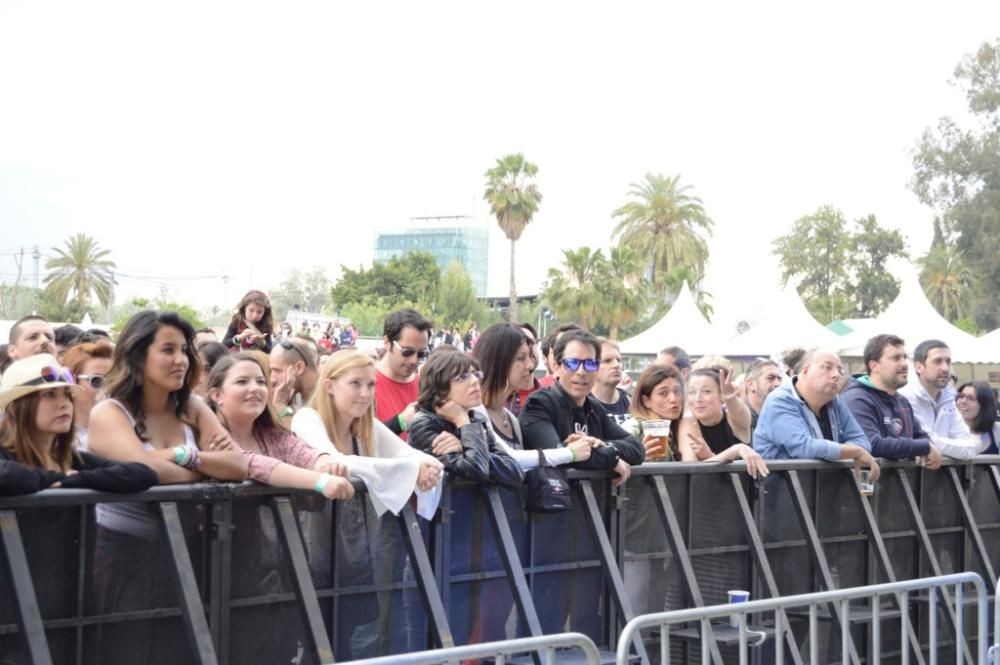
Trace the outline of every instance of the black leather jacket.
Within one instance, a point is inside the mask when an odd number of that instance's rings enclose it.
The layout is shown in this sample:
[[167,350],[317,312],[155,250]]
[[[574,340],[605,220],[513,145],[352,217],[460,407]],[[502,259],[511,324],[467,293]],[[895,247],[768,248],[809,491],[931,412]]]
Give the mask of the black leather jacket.
[[581,408],[557,383],[550,387],[533,392],[524,405],[518,418],[521,428],[525,449],[548,449],[562,447],[567,437],[574,432],[582,432],[606,442],[607,446],[594,448],[588,460],[569,465],[574,468],[596,470],[613,470],[621,458],[631,466],[640,465],[645,459],[645,450],[641,442],[617,425],[597,399],[590,394]]
[[518,487],[523,483],[524,475],[518,463],[498,445],[483,416],[475,411],[469,413],[470,423],[459,428],[435,413],[420,409],[408,428],[408,444],[433,456],[432,445],[435,438],[443,431],[451,433],[462,442],[463,452],[449,453],[440,458],[446,469],[455,474],[480,482],[491,482],[510,487]]

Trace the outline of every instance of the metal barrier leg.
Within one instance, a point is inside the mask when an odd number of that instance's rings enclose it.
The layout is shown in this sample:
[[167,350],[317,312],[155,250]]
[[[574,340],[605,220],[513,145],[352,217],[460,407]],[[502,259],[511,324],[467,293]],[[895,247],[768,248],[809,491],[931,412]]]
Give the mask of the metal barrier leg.
[[454,647],[454,640],[447,617],[444,605],[438,592],[438,587],[413,506],[408,503],[397,517],[399,522],[425,607],[434,634],[442,648]]
[[14,594],[14,601],[19,629],[26,639],[29,656],[33,665],[52,665],[52,660],[25,552],[15,511],[3,509],[0,513],[0,533],[5,554],[6,566]]
[[[854,493],[870,545],[874,549],[876,558],[888,582],[895,583],[897,579],[894,569],[869,501],[862,495],[860,485],[857,477],[852,470],[847,470],[848,477],[854,488]],[[919,665],[924,665],[924,660],[918,636],[911,623],[906,623],[908,638]],[[873,641],[875,635],[880,635],[881,627],[874,624],[878,615],[873,600]],[[901,612],[908,612],[909,608],[903,604],[902,600],[898,595],[894,595],[896,605]],[[877,644],[873,647],[877,649],[881,646]]]
[[289,497],[275,497],[272,501],[272,508],[282,544],[289,560],[293,585],[300,610],[303,616],[309,646],[317,656],[320,663],[333,663],[333,652],[325,628],[318,600],[309,569],[304,547],[295,515]]
[[171,559],[179,589],[181,610],[192,648],[193,661],[202,665],[215,665],[217,660],[215,651],[193,569],[187,544],[185,540],[176,502],[161,502],[160,507],[164,534],[171,553]]
[[[813,560],[823,584],[827,590],[834,590],[834,586],[828,563],[817,531],[811,515],[796,470],[783,471],[800,524],[806,537]],[[840,608],[834,603],[829,603],[830,614],[839,624],[848,643],[850,660],[853,665],[859,665],[859,659],[849,632],[849,616],[841,612]]]
[[209,604],[209,622],[219,662],[226,665],[229,661],[231,578],[232,556],[232,501],[215,501],[211,508],[210,575]]
[[[941,568],[922,517],[909,479],[904,469],[896,469],[896,475],[902,490],[910,518],[930,567],[934,576],[938,577],[942,575]],[[958,623],[955,606],[946,588],[942,587],[941,593],[946,611],[952,624],[956,629],[956,652],[959,641],[969,662],[974,662],[972,654],[964,637],[957,632]],[[957,608],[960,613],[964,608]]]
[[[577,484],[583,497],[587,520],[598,546],[598,552],[612,598],[619,612],[626,622],[632,619],[634,615],[628,599],[620,569],[615,559],[609,537],[605,529],[604,520],[598,507],[591,480],[580,480]],[[641,636],[637,635],[633,645],[643,664],[649,661]]]
[[982,566],[987,578],[993,580],[997,579],[994,570],[977,524],[960,478],[955,467],[948,467],[945,469],[950,477],[952,486],[962,512],[962,516],[965,522],[969,537],[972,542],[974,551]]
[[[705,603],[698,584],[679,523],[662,476],[651,476],[650,480],[656,505],[674,556],[680,564],[683,578],[692,604],[696,607],[703,607]],[[708,633],[712,662],[718,664],[723,663],[710,624],[705,627]]]
[[[738,473],[730,473],[730,478],[737,504],[741,513],[748,543],[755,562],[771,598],[778,598],[780,594],[761,539],[755,525],[753,514],[746,496]],[[776,629],[775,650],[783,650],[783,640],[795,665],[802,665],[801,655],[793,633],[786,613],[784,609],[778,608],[776,614],[775,631]],[[782,625],[788,629],[782,630]]]

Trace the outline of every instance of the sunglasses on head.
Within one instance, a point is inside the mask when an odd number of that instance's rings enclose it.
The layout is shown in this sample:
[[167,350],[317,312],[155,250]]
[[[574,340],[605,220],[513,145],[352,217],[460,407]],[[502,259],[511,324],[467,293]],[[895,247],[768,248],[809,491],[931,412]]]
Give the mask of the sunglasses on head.
[[578,371],[581,365],[587,373],[592,373],[598,370],[600,363],[599,359],[590,359],[564,358],[561,362],[561,364],[567,371],[572,372]]
[[70,384],[76,383],[73,373],[67,368],[63,368],[48,366],[41,368],[39,377],[19,384],[25,386],[41,385],[47,383],[64,382]]
[[295,345],[291,342],[287,340],[281,340],[279,344],[283,349],[287,350],[291,350],[298,354],[301,358],[307,367],[310,365],[303,352]]
[[81,383],[87,382],[93,390],[100,390],[104,385],[105,380],[103,375],[80,375],[76,377]]
[[419,360],[425,360],[430,355],[430,351],[426,349],[419,349],[419,350],[408,347],[404,347],[394,340],[393,344],[400,350],[400,354],[405,358],[409,358],[416,354]]

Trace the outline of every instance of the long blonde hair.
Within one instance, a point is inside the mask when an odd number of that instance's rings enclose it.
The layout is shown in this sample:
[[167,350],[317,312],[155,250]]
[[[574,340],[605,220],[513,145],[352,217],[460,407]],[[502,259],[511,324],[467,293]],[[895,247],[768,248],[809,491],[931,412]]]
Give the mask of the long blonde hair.
[[[325,387],[326,381],[337,380],[352,369],[375,366],[374,360],[369,356],[353,349],[345,349],[332,354],[320,370],[318,386],[308,405],[317,411],[326,429],[328,437],[339,447],[348,447],[349,443],[337,440],[337,433],[341,426],[343,417],[336,409],[333,396],[327,393]],[[356,418],[350,425],[350,432],[359,442],[361,454],[370,457],[374,455],[374,399],[372,404],[360,418]]]

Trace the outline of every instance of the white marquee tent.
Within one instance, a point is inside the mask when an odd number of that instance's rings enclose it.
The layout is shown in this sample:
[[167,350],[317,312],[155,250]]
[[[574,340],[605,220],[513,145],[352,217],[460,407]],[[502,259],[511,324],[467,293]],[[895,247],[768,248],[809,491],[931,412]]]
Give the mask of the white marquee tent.
[[699,309],[693,295],[685,281],[672,307],[658,322],[639,334],[622,342],[620,348],[622,355],[655,355],[666,346],[679,346],[689,354],[695,356],[718,353],[725,342],[715,327],[707,321]]

